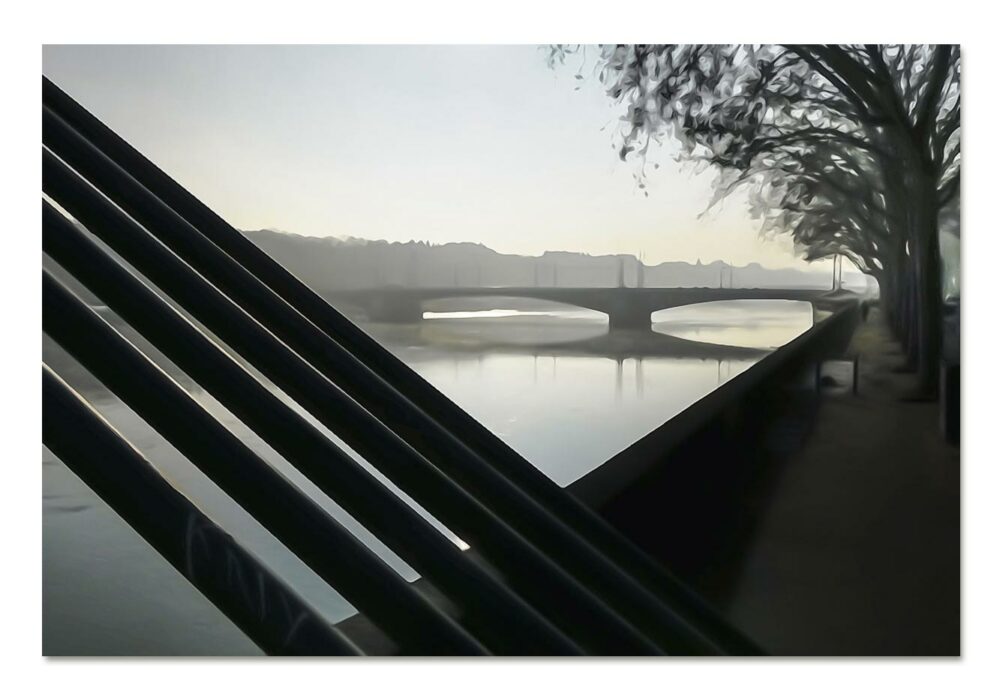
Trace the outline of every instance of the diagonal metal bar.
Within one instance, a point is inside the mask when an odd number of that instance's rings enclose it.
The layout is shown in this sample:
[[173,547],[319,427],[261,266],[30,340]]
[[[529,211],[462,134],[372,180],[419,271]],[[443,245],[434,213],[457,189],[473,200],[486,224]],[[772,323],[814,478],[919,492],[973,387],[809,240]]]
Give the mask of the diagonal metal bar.
[[581,585],[426,460],[263,327],[58,160],[47,151],[43,155],[43,185],[47,193],[161,289],[333,431],[421,505],[473,546],[504,573],[506,581],[538,610],[588,650],[599,654],[656,654],[660,650]]
[[51,451],[196,588],[268,655],[360,655],[358,648],[324,619],[299,595],[171,485],[161,474],[78,394],[44,363],[42,373],[42,415],[43,441]]
[[43,330],[160,433],[330,585],[367,616],[408,654],[472,655],[486,652],[481,644],[429,602],[322,509],[215,420],[175,382],[48,272],[43,270]]
[[[478,520],[492,525],[490,518],[460,516],[458,520],[449,519],[447,507],[473,493],[479,503],[492,510],[545,554],[515,545],[513,549],[522,551],[520,563],[558,564],[611,608],[611,613],[583,593],[575,583],[562,580],[566,593],[559,593],[560,601],[576,600],[589,607],[589,615],[604,616],[606,626],[616,626],[617,640],[604,633],[603,641],[629,653],[629,642],[641,646],[643,640],[614,616],[619,614],[667,652],[686,654],[716,653],[720,650],[681,617],[499,473],[302,316],[133,179],[47,108],[43,109],[44,142],[109,197],[303,357],[377,416],[376,424],[385,430],[385,437],[374,440],[342,427],[337,432],[376,466],[385,467],[397,459],[427,463],[408,444],[400,442],[386,424],[404,438],[421,442],[432,440],[448,450],[438,452],[434,462],[446,475],[433,466],[423,466],[419,476],[412,466],[382,471],[444,522],[463,535],[475,537],[478,532],[467,528]],[[44,169],[47,192],[61,180],[60,164],[46,152]],[[510,547],[490,556],[493,563],[514,562]],[[329,410],[300,400],[319,419],[329,416]],[[476,540],[484,553],[490,553],[489,538],[504,530],[497,530]],[[518,589],[537,593],[537,586]],[[573,620],[560,613],[562,621]],[[469,504],[470,513],[479,507]],[[359,428],[365,418],[359,414]]]
[[[464,411],[260,249],[60,89],[43,76],[43,101],[128,173],[316,325],[438,423],[445,423],[468,446],[508,479],[516,484],[613,562],[625,570],[731,654],[760,654],[760,649],[723,619],[712,607],[584,505],[565,492],[499,438]],[[422,448],[419,441],[410,442],[433,460],[433,450]]]
[[261,383],[191,323],[110,256],[48,203],[43,203],[43,250],[99,297],[170,359],[314,482],[335,501],[449,597],[461,609],[463,621],[491,649],[504,654],[578,654],[580,650],[531,607],[465,555],[453,543]]

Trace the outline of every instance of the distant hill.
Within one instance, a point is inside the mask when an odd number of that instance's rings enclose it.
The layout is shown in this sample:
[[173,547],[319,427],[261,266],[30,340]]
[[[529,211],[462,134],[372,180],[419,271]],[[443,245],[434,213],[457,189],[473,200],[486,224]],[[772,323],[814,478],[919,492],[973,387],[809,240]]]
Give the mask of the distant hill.
[[488,286],[614,286],[618,284],[620,267],[624,266],[625,284],[634,287],[641,272],[645,287],[757,287],[830,288],[831,280],[828,270],[769,269],[755,263],[734,267],[717,260],[707,263],[668,262],[640,268],[640,263],[634,255],[612,255],[594,256],[575,252],[551,251],[537,257],[499,253],[479,243],[454,243],[431,245],[425,242],[396,242],[310,237],[270,230],[243,232],[257,245],[318,291],[336,290],[391,285],[414,287]]

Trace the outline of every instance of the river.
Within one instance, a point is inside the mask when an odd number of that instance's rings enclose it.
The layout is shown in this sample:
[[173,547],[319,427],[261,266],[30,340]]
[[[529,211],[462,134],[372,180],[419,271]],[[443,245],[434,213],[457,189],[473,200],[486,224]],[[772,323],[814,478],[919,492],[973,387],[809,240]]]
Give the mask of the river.
[[[697,305],[656,312],[652,335],[609,342],[604,315],[539,304],[530,308],[431,311],[419,325],[363,325],[371,334],[560,485],[567,486],[755,362],[762,354],[787,342],[813,325],[812,308],[804,302],[743,301]],[[259,651],[148,546],[54,456],[43,447],[43,650],[45,654],[241,655]],[[44,359],[77,389],[190,498],[267,563],[277,569],[325,615],[335,621],[353,614],[352,608],[210,482],[178,452],[46,339]],[[194,398],[410,580],[418,575],[329,500],[209,395],[158,357]],[[744,350],[704,350],[692,341],[738,347]]]

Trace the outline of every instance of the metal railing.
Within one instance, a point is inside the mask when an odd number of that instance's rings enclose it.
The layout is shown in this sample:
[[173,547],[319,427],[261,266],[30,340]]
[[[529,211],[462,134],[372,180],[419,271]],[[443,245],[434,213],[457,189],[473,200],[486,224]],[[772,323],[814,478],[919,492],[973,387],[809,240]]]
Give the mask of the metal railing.
[[[307,603],[177,491],[129,444],[78,395],[48,367],[43,366],[43,438],[48,448],[148,541],[152,546],[266,652],[274,654],[315,655],[357,655],[359,651],[349,640],[323,620]],[[221,557],[228,559],[224,566],[216,560]]]
[[[164,436],[408,654],[755,654],[759,650],[695,595],[270,258],[43,77],[43,191],[77,222],[43,201],[43,248],[50,256],[431,583],[451,604],[448,612],[426,599],[209,415],[175,383],[54,277],[44,274],[44,330]],[[465,553],[272,392],[90,236],[95,237],[350,446],[416,502],[472,546],[476,554]]]

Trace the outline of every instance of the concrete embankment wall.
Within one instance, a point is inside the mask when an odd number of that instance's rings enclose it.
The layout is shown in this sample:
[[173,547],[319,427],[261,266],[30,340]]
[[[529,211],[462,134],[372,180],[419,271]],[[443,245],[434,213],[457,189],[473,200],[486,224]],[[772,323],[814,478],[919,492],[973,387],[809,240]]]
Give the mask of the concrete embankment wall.
[[707,573],[714,575],[747,533],[746,521],[755,517],[746,509],[760,504],[761,487],[776,466],[802,442],[810,427],[817,400],[815,367],[819,361],[843,354],[860,319],[860,304],[852,301],[837,308],[832,315],[726,383],[570,486],[568,491],[599,512],[635,542],[689,580]]

